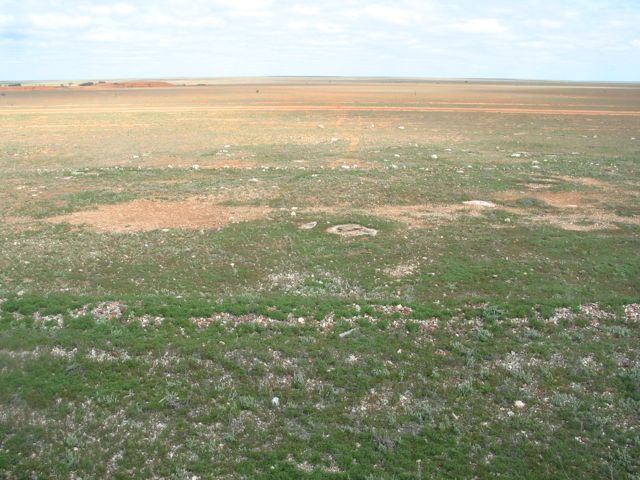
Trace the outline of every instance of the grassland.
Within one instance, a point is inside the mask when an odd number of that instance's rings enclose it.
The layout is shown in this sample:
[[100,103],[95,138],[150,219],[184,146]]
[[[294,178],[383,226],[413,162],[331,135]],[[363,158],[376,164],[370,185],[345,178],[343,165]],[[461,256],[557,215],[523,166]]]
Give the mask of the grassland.
[[[640,477],[640,170],[640,87],[633,85],[580,85],[442,82],[286,81],[176,88],[1,90],[0,103],[0,474],[10,478],[636,478]],[[376,236],[341,237],[326,230],[339,224],[357,224],[377,230]]]

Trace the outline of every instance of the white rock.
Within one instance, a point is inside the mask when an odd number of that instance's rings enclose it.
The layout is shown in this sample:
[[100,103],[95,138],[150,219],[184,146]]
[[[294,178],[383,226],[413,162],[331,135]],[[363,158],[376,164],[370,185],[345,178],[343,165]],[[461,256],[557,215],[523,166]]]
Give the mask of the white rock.
[[315,228],[317,225],[317,221],[311,221],[313,222],[306,223],[299,226],[299,228],[305,230],[309,230]]
[[523,409],[526,405],[525,403],[519,400],[517,400],[514,402],[514,406],[518,409]]
[[272,398],[271,403],[273,407],[279,407],[280,405],[280,401],[279,397],[276,396]]
[[473,206],[489,208],[493,208],[496,207],[496,204],[492,202],[479,200],[474,200],[470,201],[464,201],[463,204]]
[[403,126],[398,126],[398,129],[404,130],[406,128]]
[[438,159],[438,155],[436,154],[432,154],[431,157],[432,160],[436,160]]
[[193,170],[199,170],[200,168],[201,167],[197,164],[194,164],[192,167]]

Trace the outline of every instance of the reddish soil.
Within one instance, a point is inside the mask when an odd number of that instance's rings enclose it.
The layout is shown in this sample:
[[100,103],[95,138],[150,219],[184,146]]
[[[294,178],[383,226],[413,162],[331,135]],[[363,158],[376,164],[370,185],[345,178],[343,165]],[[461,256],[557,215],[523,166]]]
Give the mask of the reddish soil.
[[165,228],[204,229],[212,229],[219,228],[228,224],[258,219],[266,217],[270,211],[269,207],[251,206],[221,206],[209,201],[194,198],[183,201],[165,202],[149,200],[136,200],[122,204],[101,205],[95,210],[81,211],[66,215],[52,217],[46,220],[53,223],[68,223],[76,225],[87,225],[99,231],[115,232],[149,231]]

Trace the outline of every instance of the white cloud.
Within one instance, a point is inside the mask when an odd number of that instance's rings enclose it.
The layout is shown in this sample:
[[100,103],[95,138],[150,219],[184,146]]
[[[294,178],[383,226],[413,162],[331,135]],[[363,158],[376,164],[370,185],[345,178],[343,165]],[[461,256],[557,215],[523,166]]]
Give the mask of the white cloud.
[[115,3],[111,4],[82,5],[80,9],[94,15],[104,15],[102,16],[120,15],[120,16],[132,14],[136,9],[133,5],[126,3]]
[[215,0],[215,3],[224,7],[228,8],[232,10],[237,10],[247,12],[253,12],[251,11],[259,12],[263,11],[269,8],[273,4],[272,0]]
[[54,30],[70,30],[88,27],[92,22],[91,18],[87,16],[81,16],[52,13],[47,13],[43,14],[38,14],[30,15],[29,18],[32,25],[36,28]]
[[0,28],[7,27],[13,25],[15,21],[15,17],[11,15],[0,14]]
[[548,45],[543,41],[537,40],[534,40],[530,41],[518,42],[518,44],[517,45],[525,48],[540,49],[544,48]]
[[416,13],[411,10],[379,4],[371,4],[366,7],[365,11],[368,16],[376,20],[401,25],[405,25],[412,21],[416,17]]
[[305,30],[307,27],[307,22],[303,21],[295,21],[287,23],[287,28],[291,29],[292,30]]
[[477,18],[475,19],[469,19],[456,23],[450,25],[450,28],[459,32],[472,33],[493,34],[505,32],[507,28],[501,24],[499,20],[495,18]]
[[552,29],[559,29],[564,27],[565,26],[564,22],[556,20],[548,19],[541,19],[539,23],[541,27]]
[[319,15],[320,9],[316,5],[296,4],[291,7],[291,12],[297,15],[312,16]]
[[218,27],[224,25],[225,23],[222,19],[212,16],[204,16],[198,18],[180,19],[176,20],[175,24],[180,27],[191,27],[195,28],[200,27]]
[[[453,0],[447,3],[428,0],[194,0],[31,0],[0,0],[0,5],[11,4],[11,8],[0,8],[0,57],[4,63],[22,61],[20,69],[10,69],[14,78],[30,78],[75,75],[86,78],[90,58],[101,76],[119,76],[136,71],[135,76],[179,75],[254,74],[354,74],[458,76],[523,76],[547,78],[640,78],[640,64],[629,60],[640,48],[637,26],[640,22],[640,1],[585,0],[583,9],[576,0],[560,5],[552,0],[526,0],[517,4],[511,0]],[[535,55],[536,62],[516,62],[527,55]],[[132,50],[140,54],[136,61],[129,61]],[[52,61],[59,54],[63,60]]]

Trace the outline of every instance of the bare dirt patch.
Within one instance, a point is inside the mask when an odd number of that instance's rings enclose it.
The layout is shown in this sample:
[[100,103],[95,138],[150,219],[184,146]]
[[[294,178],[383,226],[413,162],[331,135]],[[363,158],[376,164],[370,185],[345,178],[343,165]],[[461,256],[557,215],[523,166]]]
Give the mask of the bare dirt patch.
[[414,274],[417,270],[419,265],[415,263],[404,263],[391,267],[384,269],[384,273],[393,278],[403,278]]
[[118,232],[148,231],[167,228],[200,229],[215,229],[230,224],[254,220],[267,217],[271,210],[264,206],[223,206],[206,199],[193,198],[182,201],[167,202],[142,199],[124,203],[100,206],[95,210],[82,211],[50,218],[46,220],[53,223],[67,223],[75,225],[86,225],[99,231]]
[[603,195],[598,192],[579,192],[575,191],[561,192],[519,192],[510,190],[502,192],[497,195],[500,199],[510,201],[518,200],[526,198],[532,198],[543,201],[552,206],[558,208],[574,208],[591,204],[598,201]]

